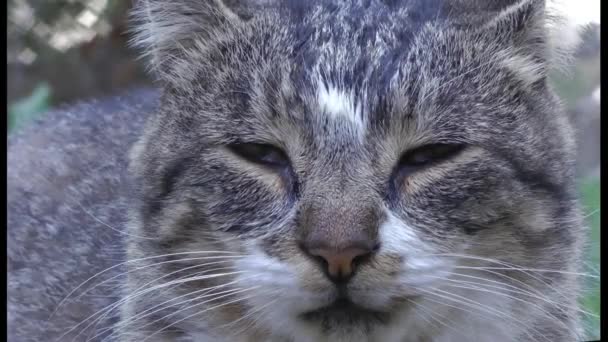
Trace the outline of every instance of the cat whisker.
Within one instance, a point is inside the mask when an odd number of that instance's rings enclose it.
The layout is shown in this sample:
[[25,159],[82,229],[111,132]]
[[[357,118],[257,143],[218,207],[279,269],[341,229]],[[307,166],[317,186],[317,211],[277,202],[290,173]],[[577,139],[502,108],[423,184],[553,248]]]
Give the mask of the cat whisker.
[[585,273],[565,271],[546,269],[525,268],[507,267],[490,267],[478,266],[480,267],[474,266],[455,266],[455,268],[471,269],[490,270],[503,270],[528,272],[545,273],[553,273],[571,275],[598,279],[601,277]]
[[[165,261],[151,264],[135,268],[119,274],[105,280],[89,288],[76,298],[79,299],[82,295],[91,291],[97,287],[102,285],[108,282],[130,273],[149,268],[154,267],[165,264],[176,263],[187,261],[205,260],[214,259],[235,259],[244,258],[241,256],[219,256],[215,257],[208,257],[186,258]],[[198,267],[202,267],[218,263],[226,262],[230,262],[232,260],[220,260],[220,261],[201,264],[191,266],[187,269]],[[177,271],[170,273],[171,274],[185,270],[186,269],[182,269]],[[148,285],[149,283],[145,284]]]
[[[228,286],[233,285],[238,283],[238,281],[232,281],[227,283],[221,284],[210,288],[206,288],[187,293],[183,295],[178,296],[171,299],[155,306],[146,310],[139,314],[142,314],[153,309],[180,298],[186,297],[191,295],[195,293],[201,293],[203,294],[196,298],[202,298],[212,291],[216,289],[220,289]],[[255,275],[250,276],[246,276],[241,279],[242,280],[250,279],[255,277]],[[178,305],[184,302],[179,303],[173,305]],[[184,301],[188,302],[192,300],[190,300]]]
[[591,217],[600,212],[601,208],[596,208],[596,209],[588,213],[583,216],[583,219],[587,219],[587,218]]
[[[494,314],[495,316],[505,318],[514,322],[519,323],[523,327],[527,334],[529,334],[528,330],[536,330],[535,328],[531,327],[527,324],[504,312],[493,308],[487,305],[482,304],[469,298],[446,291],[439,289],[435,289],[431,291],[423,289],[420,289],[420,291],[449,300],[453,301],[460,304],[465,305],[472,308],[477,309],[490,314]],[[545,336],[545,339],[549,340]]]
[[531,306],[536,308],[544,314],[550,317],[563,326],[568,330],[571,329],[557,317],[546,310],[539,305],[515,296],[510,295],[499,291],[495,291],[483,288],[484,287],[474,286],[460,285],[444,284],[444,286],[473,290],[489,293],[509,298],[519,302],[525,303],[528,307]]
[[[492,312],[480,311],[479,312],[479,308],[473,305],[473,309],[477,309],[478,311],[474,311],[461,306],[456,305],[452,304],[437,299],[429,298],[428,296],[424,299],[443,306],[450,307],[476,316],[484,320],[489,319],[486,315],[488,312],[494,316],[499,316]],[[447,299],[458,304],[464,304],[468,306],[466,302],[463,302],[459,300],[439,295],[440,294],[429,293],[429,295],[433,295],[438,297],[442,299]],[[512,323],[508,321],[504,322],[510,326],[514,326]],[[529,335],[529,333],[528,336],[533,337]]]
[[[531,278],[536,280],[554,291],[565,299],[569,298],[568,296],[538,276],[530,273],[526,270],[522,270],[523,266],[517,265],[503,261],[495,259],[487,258],[476,256],[459,254],[451,253],[442,253],[440,254],[431,254],[432,256],[447,257],[453,257],[465,259],[477,260],[489,262],[498,264],[507,267],[511,270],[516,270],[520,271]],[[495,272],[486,267],[486,272]],[[470,267],[468,266],[456,266],[459,268]],[[526,283],[526,286],[537,291],[532,287]],[[509,277],[513,280],[516,278]],[[539,291],[538,294],[542,295]],[[524,283],[520,281],[516,282]]]
[[485,261],[498,264],[505,266],[504,270],[505,269],[513,269],[523,271],[532,271],[553,272],[557,272],[566,273],[574,275],[588,276],[595,277],[599,278],[599,276],[595,276],[584,273],[571,272],[567,272],[559,270],[536,269],[532,268],[527,268],[524,266],[515,264],[501,260],[483,257],[471,255],[452,253],[437,253],[435,254],[426,254],[427,256],[440,257],[454,257],[466,259],[472,259],[476,260]]
[[[193,317],[214,309],[245,300],[254,297],[254,295],[251,296],[243,297],[233,300],[214,306],[207,308],[203,310],[187,316],[172,323],[158,330],[147,337],[141,342],[147,341],[150,338],[167,329]],[[203,305],[208,303],[209,301],[204,302],[195,304],[183,309],[181,309],[154,322],[149,323],[148,325],[161,321],[180,312],[185,310],[189,310],[197,306]],[[250,291],[258,288],[260,286],[256,286],[240,290],[242,292]],[[233,295],[233,293],[212,299],[215,300],[228,296]]]
[[[441,325],[459,334],[463,334],[463,332],[444,322],[435,316],[438,315],[442,317],[440,318],[447,319],[447,318],[443,316],[438,314],[429,308],[414,300],[407,298],[407,300],[416,306],[418,310],[414,310],[414,312],[418,313],[419,310],[425,313],[430,317]],[[433,324],[429,319],[422,315],[418,315],[422,318],[427,322],[432,325]],[[426,298],[429,300],[435,302],[437,301]],[[455,323],[448,319],[453,325]],[[442,302],[438,304],[443,304]]]
[[104,226],[122,235],[123,235],[134,238],[146,240],[157,240],[160,238],[156,237],[146,237],[128,233],[121,230],[112,226],[109,224],[103,221],[90,212],[83,206],[79,202],[75,202],[77,206],[78,205],[82,211],[99,223]]
[[[211,272],[221,271],[228,270],[234,270],[234,266],[227,266],[225,267],[219,267],[208,269],[190,274],[180,276],[175,279],[178,280],[185,279],[189,277],[195,277]],[[152,281],[147,282],[146,284],[142,285],[135,290],[138,290],[144,288],[150,285],[159,280],[167,277],[173,274],[185,271],[194,268],[201,267],[201,265],[193,265],[195,266],[186,267],[170,273],[157,278]],[[161,290],[159,291],[167,290],[184,285],[186,283],[180,283]],[[209,266],[207,263],[205,266]]]
[[[251,311],[247,314],[232,322],[227,324],[225,324],[218,326],[218,329],[223,329],[228,328],[233,326],[237,323],[245,320],[260,312],[267,307],[272,305],[276,303],[278,301],[278,297],[277,299],[272,300],[261,306]],[[254,324],[250,324],[243,327],[237,331],[230,334],[234,335],[232,336],[237,336],[251,327]]]
[[219,277],[232,275],[236,274],[247,273],[246,271],[240,271],[236,272],[232,272],[208,275],[205,276],[193,277],[181,280],[170,281],[160,285],[157,285],[147,289],[132,293],[116,302],[105,307],[99,310],[95,313],[91,315],[70,329],[60,336],[58,340],[59,340],[85,323],[96,316],[102,314],[107,310],[113,310],[122,304],[129,301],[141,296],[145,294],[171,285],[183,283],[191,281],[201,280]]
[[[172,256],[194,254],[209,254],[213,253],[226,254],[236,254],[235,252],[223,251],[194,251],[190,252],[184,252],[172,253],[141,258],[128,260],[112,266],[101,271],[95,274],[84,281],[79,285],[73,289],[70,293],[58,303],[56,308],[51,314],[47,320],[48,323],[65,302],[67,300],[77,291],[92,280],[101,275],[112,270],[117,268],[131,263],[154,259],[158,258],[162,258]],[[242,255],[243,258],[246,255]]]
[[[516,286],[507,283],[485,278],[481,277],[472,276],[472,275],[456,273],[445,271],[442,272],[450,273],[455,276],[469,278],[502,285],[509,288],[511,288],[514,290],[510,290],[500,286],[491,286],[486,284],[482,284],[474,282],[451,279],[442,278],[443,280],[448,281],[474,285],[481,285],[488,286],[493,288],[502,289],[510,292],[517,293],[529,296],[543,301],[547,303],[555,306],[561,309],[565,308],[575,310],[580,313],[594,317],[599,317],[594,314],[578,308],[578,307],[568,305],[554,301],[548,299],[543,296],[540,296],[535,293],[528,291]],[[539,290],[538,293],[542,293]]]
[[[128,320],[123,321],[116,325],[107,328],[92,338],[95,338],[108,331],[113,330],[117,332],[126,327],[154,314],[162,311],[174,306],[182,305],[193,301],[214,296],[220,296],[226,294],[240,293],[240,288],[231,289],[223,291],[209,293],[210,291],[229,286],[237,282],[232,282],[216,286],[209,289],[202,289],[190,292],[173,298],[150,308],[129,318]],[[204,293],[195,298],[184,300],[173,304],[165,305],[169,303],[201,292]]]
[[[197,277],[205,273],[227,269],[231,269],[233,267],[222,267],[220,268],[210,269],[190,275],[189,277]],[[209,292],[215,289],[215,288],[228,286],[237,282],[235,281],[209,288],[206,288],[196,291],[197,293],[205,291],[205,293]],[[141,290],[145,288],[149,285],[157,281],[170,275],[171,274],[167,274],[143,285],[132,291],[136,293]],[[109,314],[113,310],[109,310],[100,317],[96,319],[98,323],[102,321],[105,316]],[[182,285],[183,283],[175,284],[159,290],[160,291]],[[151,310],[163,304],[162,302],[161,304],[155,306],[148,310]],[[185,270],[186,269],[181,269],[171,273],[179,272]],[[180,296],[173,299],[184,297]],[[200,264],[195,266],[201,266]],[[191,266],[186,268],[192,268]],[[177,279],[183,279],[182,277]],[[190,295],[187,294],[183,296]],[[166,302],[170,302],[170,300]]]

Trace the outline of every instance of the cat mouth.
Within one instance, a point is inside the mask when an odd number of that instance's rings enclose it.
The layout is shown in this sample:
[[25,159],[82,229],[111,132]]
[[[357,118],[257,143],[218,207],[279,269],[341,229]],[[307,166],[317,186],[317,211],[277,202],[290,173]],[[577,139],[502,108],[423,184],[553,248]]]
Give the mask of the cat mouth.
[[355,303],[346,297],[340,297],[328,305],[317,309],[300,314],[300,318],[311,323],[320,323],[325,327],[349,325],[358,325],[363,324],[368,325],[383,324],[387,324],[390,319],[390,313],[366,308]]

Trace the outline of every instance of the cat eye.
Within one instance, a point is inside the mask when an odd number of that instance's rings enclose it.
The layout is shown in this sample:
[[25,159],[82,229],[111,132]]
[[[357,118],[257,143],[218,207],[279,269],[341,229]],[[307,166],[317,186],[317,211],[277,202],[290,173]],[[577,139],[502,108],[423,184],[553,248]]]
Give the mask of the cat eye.
[[289,160],[284,151],[274,146],[268,144],[246,143],[231,144],[229,148],[236,154],[244,159],[257,164],[269,167],[277,168],[281,168],[289,166]]
[[412,172],[444,161],[456,155],[464,149],[464,145],[460,144],[429,144],[414,149],[403,154],[399,162],[399,168],[407,172]]

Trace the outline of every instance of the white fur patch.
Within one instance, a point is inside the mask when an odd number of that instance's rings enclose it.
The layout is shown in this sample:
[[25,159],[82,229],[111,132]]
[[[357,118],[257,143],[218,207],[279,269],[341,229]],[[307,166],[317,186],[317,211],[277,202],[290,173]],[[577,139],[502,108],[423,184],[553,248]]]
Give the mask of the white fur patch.
[[340,88],[330,84],[327,85],[319,78],[317,89],[317,100],[320,107],[326,114],[336,118],[343,118],[354,124],[355,127],[359,130],[363,130],[365,126],[365,122],[363,117],[361,101],[358,101],[352,91]]
[[423,243],[412,228],[396,216],[389,210],[385,208],[386,219],[380,227],[380,241],[384,251],[392,253],[401,253],[407,251],[407,248],[426,249]]
[[542,78],[544,75],[544,71],[543,67],[540,63],[536,62],[530,57],[518,54],[506,57],[502,62],[507,68],[516,74],[521,81],[527,86],[531,85]]
[[[271,258],[266,255],[256,247],[252,247],[248,257],[235,262],[237,269],[249,272],[249,273],[238,277],[244,279],[251,279],[255,278],[255,283],[266,284],[271,284],[275,286],[296,287],[296,278],[289,267],[281,262]],[[243,284],[252,284],[251,280],[247,281],[243,280]]]
[[248,250],[248,257],[236,261],[237,270],[246,272],[236,277],[240,287],[257,287],[250,293],[254,295],[247,299],[248,304],[257,311],[255,318],[260,326],[270,330],[273,336],[293,337],[295,341],[311,342],[315,340],[314,336],[310,340],[302,339],[308,336],[313,336],[311,332],[306,330],[297,317],[299,313],[314,309],[326,302],[326,298],[317,296],[301,289],[298,278],[293,269],[286,264],[263,253],[259,247],[251,246]]
[[421,239],[413,228],[393,214],[390,210],[385,209],[387,219],[380,227],[379,233],[381,246],[382,246],[381,252],[397,254],[403,256],[404,262],[403,266],[404,271],[400,280],[407,288],[413,292],[418,288],[424,288],[424,286],[437,281],[437,277],[450,268],[450,263],[444,258],[436,257],[431,254],[438,253],[433,247]]

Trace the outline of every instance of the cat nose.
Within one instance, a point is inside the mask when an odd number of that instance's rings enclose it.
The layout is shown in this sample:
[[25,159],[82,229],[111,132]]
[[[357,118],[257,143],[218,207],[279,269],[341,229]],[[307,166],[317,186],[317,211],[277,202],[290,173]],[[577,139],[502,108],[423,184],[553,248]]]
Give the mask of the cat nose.
[[320,261],[327,275],[332,281],[337,283],[346,281],[351,278],[357,266],[371,257],[375,249],[374,247],[364,247],[360,245],[337,249],[325,246],[309,248],[304,247],[307,253]]

